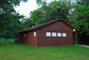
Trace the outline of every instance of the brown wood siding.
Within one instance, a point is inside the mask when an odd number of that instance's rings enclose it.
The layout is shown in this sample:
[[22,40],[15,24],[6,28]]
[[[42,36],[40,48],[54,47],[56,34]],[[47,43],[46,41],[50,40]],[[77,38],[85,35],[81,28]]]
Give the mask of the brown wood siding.
[[[25,33],[25,37],[24,38],[24,33],[21,33],[20,36],[20,40],[19,38],[18,43],[27,44],[34,46],[37,46],[37,34],[34,38],[34,31],[30,32]],[[35,32],[37,32],[36,30]]]
[[63,32],[68,31],[74,32],[73,31],[73,29],[63,22],[62,21],[58,21],[58,22],[51,24],[43,28],[42,28],[38,30],[45,31],[65,31]]
[[[28,44],[29,44],[33,46],[37,46],[37,36],[34,36],[34,31],[26,33],[26,36],[24,40],[25,42],[23,43]],[[35,32],[36,32],[36,31],[35,30]]]
[[[20,43],[27,44],[34,46],[54,46],[65,45],[69,45],[73,44],[73,28],[72,28],[68,25],[62,21],[58,21],[58,22],[53,23],[47,26],[45,26],[35,31],[32,31],[28,32],[20,33],[20,38],[16,40],[16,42]],[[54,32],[59,33],[57,32],[65,33],[68,35],[65,37],[51,37],[53,36],[49,37],[46,37],[46,32],[52,32],[50,33]],[[34,38],[34,32],[36,32],[36,36]],[[23,34],[25,33],[26,37],[25,35],[25,38]],[[17,41],[17,40],[18,40],[19,41]]]
[[[69,27],[69,26],[64,23],[60,21],[58,22],[57,22],[53,24],[51,24],[45,27],[38,30],[38,34],[39,32],[37,39],[37,46],[54,46],[65,45],[69,45],[73,44],[73,34],[72,36],[73,29]],[[58,33],[59,32],[68,34],[67,35],[66,37],[51,37],[53,36],[49,37],[46,37],[46,32],[54,32]]]

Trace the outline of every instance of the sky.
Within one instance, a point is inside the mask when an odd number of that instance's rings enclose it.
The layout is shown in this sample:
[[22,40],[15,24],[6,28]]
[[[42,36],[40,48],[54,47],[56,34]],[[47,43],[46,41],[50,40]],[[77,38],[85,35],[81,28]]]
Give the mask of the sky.
[[35,0],[29,0],[26,2],[22,2],[21,1],[20,6],[15,7],[15,10],[22,15],[23,15],[27,17],[29,17],[30,12],[36,9],[37,9],[37,5]]
[[[36,4],[36,0],[29,0],[26,2],[22,2],[21,1],[20,6],[15,7],[16,12],[20,13],[20,14],[25,16],[28,17],[29,17],[30,12],[38,8],[38,5]],[[51,2],[51,0],[47,0],[47,2]]]
[[[24,15],[25,17],[29,17],[31,15],[29,15],[31,11],[32,11],[38,8],[37,3],[36,5],[36,0],[29,0],[26,2],[22,2],[21,1],[20,6],[15,7],[16,13],[17,11],[20,15]],[[48,3],[52,1],[53,0],[47,0]],[[73,1],[75,0],[71,0]]]

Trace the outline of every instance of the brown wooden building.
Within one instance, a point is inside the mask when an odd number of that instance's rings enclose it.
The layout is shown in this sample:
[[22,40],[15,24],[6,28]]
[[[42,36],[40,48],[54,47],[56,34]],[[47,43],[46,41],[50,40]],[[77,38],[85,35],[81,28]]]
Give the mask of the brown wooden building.
[[77,32],[74,27],[73,27],[65,21],[62,19],[60,18],[46,23],[41,24],[38,26],[29,28],[20,32],[19,35],[19,36],[16,40],[15,39],[16,43],[20,43],[27,44],[38,47],[41,46],[53,46],[68,45],[72,45],[73,43],[73,32],[75,32],[76,33],[75,36],[75,41],[77,45],[77,33]]

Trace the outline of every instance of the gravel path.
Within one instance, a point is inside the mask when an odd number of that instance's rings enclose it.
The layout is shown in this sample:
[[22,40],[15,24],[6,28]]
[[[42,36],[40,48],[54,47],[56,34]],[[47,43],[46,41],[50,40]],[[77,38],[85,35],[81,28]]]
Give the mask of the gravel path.
[[88,48],[89,48],[89,46],[87,45],[80,45],[78,46],[82,46]]

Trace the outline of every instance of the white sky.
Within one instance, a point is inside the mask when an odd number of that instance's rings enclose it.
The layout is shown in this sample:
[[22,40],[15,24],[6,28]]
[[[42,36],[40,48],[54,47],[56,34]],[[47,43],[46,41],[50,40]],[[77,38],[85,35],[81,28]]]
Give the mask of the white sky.
[[[18,5],[15,9],[16,11],[22,15],[27,16],[25,17],[29,17],[30,12],[38,8],[37,3],[36,5],[36,0],[29,0],[26,2],[21,2],[19,7]],[[51,2],[53,0],[47,0],[47,2]],[[75,0],[71,0],[73,1]]]
[[[36,5],[36,0],[29,0],[26,2],[22,2],[21,1],[20,6],[15,7],[15,10],[22,15],[27,16],[25,17],[29,17],[30,12],[38,8],[37,3]],[[49,3],[51,0],[48,0]]]
[[15,10],[21,14],[22,16],[22,14],[27,17],[29,17],[30,12],[36,9],[37,9],[37,5],[35,0],[29,0],[26,2],[21,2],[19,7],[18,5],[15,9]]

